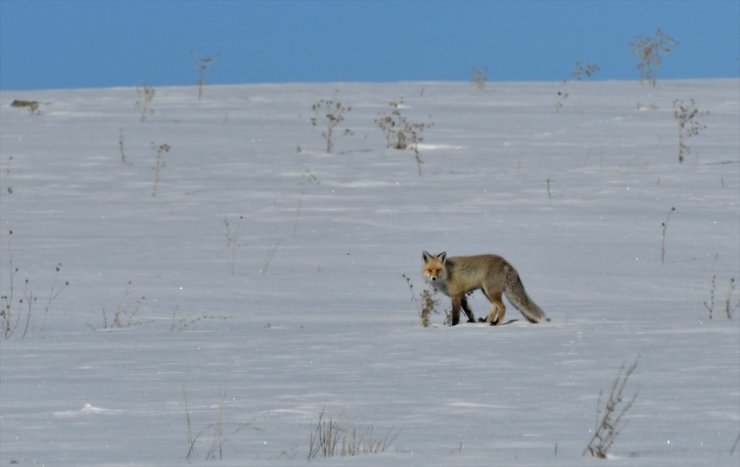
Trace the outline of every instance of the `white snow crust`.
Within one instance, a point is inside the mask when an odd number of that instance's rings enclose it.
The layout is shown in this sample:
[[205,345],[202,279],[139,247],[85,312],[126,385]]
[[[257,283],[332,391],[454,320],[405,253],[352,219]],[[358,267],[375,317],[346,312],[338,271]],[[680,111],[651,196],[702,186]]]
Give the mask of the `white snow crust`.
[[[395,436],[386,452],[352,457],[314,458],[309,464],[345,466],[734,466],[740,462],[740,286],[730,298],[733,316],[729,321],[724,309],[731,278],[740,279],[740,80],[662,81],[654,88],[634,82],[567,82],[568,98],[555,110],[560,83],[490,83],[482,91],[467,83],[323,84],[207,86],[200,101],[194,87],[157,88],[147,120],[141,123],[135,88],[0,92],[0,293],[14,296],[12,310],[22,320],[9,338],[0,338],[0,465],[202,465],[220,426],[223,444],[214,466],[306,466],[310,437],[322,412],[347,426]],[[404,274],[412,279],[416,297],[422,289],[421,250],[459,255],[496,252],[516,266],[528,292],[552,321],[534,326],[509,306],[506,326],[444,325],[444,314],[432,315],[433,326],[423,329]],[[640,358],[625,395],[638,394],[607,461],[582,455],[618,370]],[[434,124],[423,132],[421,176],[411,151],[388,149],[373,120],[402,97],[407,120]],[[352,108],[336,131],[334,152],[328,155],[311,107],[322,99],[335,99]],[[672,102],[694,100],[705,128],[686,141],[692,151],[678,164],[678,128]],[[10,105],[15,98],[41,101],[40,115]],[[478,292],[470,301],[477,317],[487,315],[488,303]],[[154,194],[157,147],[168,144]],[[196,437],[194,454],[188,462],[188,427]],[[440,296],[441,313],[450,301]]]

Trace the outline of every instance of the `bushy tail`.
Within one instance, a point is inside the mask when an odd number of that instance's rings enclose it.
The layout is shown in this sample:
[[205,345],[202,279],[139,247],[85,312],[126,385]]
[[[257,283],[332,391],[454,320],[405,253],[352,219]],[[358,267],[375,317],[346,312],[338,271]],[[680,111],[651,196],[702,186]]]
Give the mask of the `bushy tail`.
[[527,294],[518,274],[516,274],[506,283],[505,293],[508,299],[512,304],[516,308],[522,313],[527,320],[533,323],[539,323],[545,321],[550,321],[546,317],[543,311]]

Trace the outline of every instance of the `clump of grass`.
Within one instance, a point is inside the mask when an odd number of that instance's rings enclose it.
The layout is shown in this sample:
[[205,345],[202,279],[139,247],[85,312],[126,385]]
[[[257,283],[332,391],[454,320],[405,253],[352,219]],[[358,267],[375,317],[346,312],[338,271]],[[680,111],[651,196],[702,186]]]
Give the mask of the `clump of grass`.
[[679,143],[678,154],[679,163],[683,162],[686,155],[690,153],[691,149],[686,142],[688,138],[698,135],[700,131],[708,127],[702,124],[696,120],[696,117],[700,117],[708,115],[709,111],[700,111],[696,108],[694,100],[692,99],[687,102],[680,100],[673,101],[674,115],[678,125],[678,139]]
[[665,221],[661,223],[662,236],[661,249],[661,263],[664,264],[665,262],[666,249],[665,244],[666,238],[666,234],[671,215],[677,209],[673,206],[669,211]]
[[[734,278],[730,278],[726,297],[723,306],[724,311],[727,319],[731,320],[734,312],[740,308],[740,300],[736,300],[734,299],[736,283]],[[708,303],[704,301],[704,305],[708,312],[708,318],[712,321],[715,305],[716,275],[713,275],[711,280],[710,299]]]
[[431,322],[430,318],[433,313],[438,313],[437,308],[439,301],[436,289],[432,288],[426,288],[420,292],[418,299],[414,291],[414,285],[411,280],[406,274],[402,274],[403,279],[404,278],[411,293],[411,300],[417,306],[422,327],[426,328],[430,326]]
[[198,99],[201,100],[203,93],[203,88],[207,83],[209,78],[212,73],[212,66],[220,61],[220,54],[216,53],[214,56],[208,55],[204,55],[200,49],[190,49],[190,54],[193,61],[193,70],[197,77],[196,83],[198,90]]
[[279,239],[270,243],[266,252],[264,260],[263,266],[260,270],[261,274],[266,275],[268,270],[271,265],[277,251],[283,239]]
[[136,88],[136,92],[139,99],[136,104],[139,109],[141,113],[140,122],[144,122],[148,116],[153,115],[154,110],[150,108],[151,103],[155,95],[155,89],[150,86],[147,82],[145,82]]
[[[345,119],[345,114],[352,110],[351,106],[346,106],[340,101],[336,97],[332,99],[322,99],[311,107],[315,115],[311,120],[311,124],[316,127],[320,126],[324,128],[322,135],[326,143],[325,147],[326,153],[332,153],[334,146],[334,135],[335,130]],[[344,130],[344,135],[351,135],[352,131],[348,128]]]
[[[11,173],[11,165],[15,157],[11,155],[12,156],[8,156],[7,163],[3,172],[2,176],[0,176],[0,182],[5,182]],[[4,190],[9,194],[14,194],[14,189],[9,183]]]
[[487,67],[478,68],[473,66],[472,73],[472,83],[475,88],[481,90],[485,88],[488,82],[487,75],[488,71]]
[[245,429],[250,428],[260,431],[259,428],[254,427],[251,422],[242,423],[228,422],[224,420],[224,413],[227,391],[223,390],[217,408],[216,421],[207,425],[197,433],[194,433],[189,401],[186,389],[182,387],[182,395],[185,407],[187,446],[185,458],[186,462],[192,462],[199,459],[197,447],[202,438],[210,434],[211,438],[210,445],[204,457],[204,460],[223,460],[224,456],[224,448],[233,436]]
[[123,128],[119,128],[118,141],[119,152],[122,165],[129,165],[131,164],[127,161],[127,157],[125,151],[125,139],[124,135]]
[[638,57],[638,62],[637,67],[640,73],[640,82],[646,82],[655,88],[657,76],[664,55],[669,53],[678,46],[678,42],[658,28],[654,37],[639,35],[630,43],[632,54]]
[[382,113],[375,121],[376,127],[382,131],[386,139],[387,147],[399,150],[404,150],[409,149],[414,153],[419,175],[421,175],[421,167],[424,162],[420,157],[419,144],[423,142],[423,132],[432,126],[432,123],[413,123],[408,121],[406,117],[401,111],[404,105],[403,98],[389,103],[391,108],[390,113]]
[[563,108],[565,101],[569,98],[569,94],[567,90],[567,82],[563,81],[558,87],[556,94],[555,109],[557,113]]
[[609,450],[620,433],[626,422],[625,416],[634,403],[638,394],[637,390],[631,397],[624,396],[624,390],[629,379],[636,369],[639,361],[639,357],[626,369],[624,363],[620,368],[618,374],[613,383],[607,400],[603,409],[600,407],[603,390],[600,394],[597,404],[597,420],[593,435],[583,452],[584,456],[588,453],[597,458],[605,459]]
[[172,321],[170,329],[170,332],[179,331],[177,332],[182,332],[201,321],[212,320],[225,320],[230,319],[226,316],[214,315],[201,314],[203,315],[193,315],[182,317],[178,317],[178,310],[174,311],[172,317]]
[[102,329],[110,329],[127,328],[145,323],[138,315],[139,308],[146,299],[145,295],[132,297],[131,289],[132,285],[132,281],[128,281],[124,291],[120,298],[115,310],[110,318],[105,308],[102,308],[102,317],[103,315]]
[[161,174],[161,169],[166,166],[166,162],[164,158],[165,155],[171,151],[171,147],[168,143],[158,144],[151,142],[151,148],[156,152],[155,161],[155,180],[152,189],[152,197],[156,197],[160,180]]
[[596,63],[581,64],[580,60],[576,60],[572,73],[572,78],[576,81],[580,81],[586,78],[589,78],[599,71],[600,71],[600,67]]
[[[574,81],[581,81],[592,76],[601,69],[598,65],[593,63],[583,64],[577,59],[571,74]],[[567,88],[568,80],[563,80],[558,86],[556,93],[555,108],[556,112],[559,112],[564,106],[565,102],[570,96]]]
[[20,108],[24,108],[28,109],[31,115],[38,115],[41,113],[40,109],[41,103],[35,100],[28,100],[16,99],[11,102],[11,107]]
[[226,245],[231,252],[231,276],[235,276],[235,264],[236,250],[243,245],[239,242],[239,235],[242,222],[244,220],[244,216],[240,215],[236,222],[236,227],[232,229],[232,221],[229,220],[228,216],[224,217],[224,222],[226,230]]
[[18,291],[16,282],[20,269],[14,265],[12,252],[10,248],[10,239],[14,233],[10,229],[8,243],[8,283],[3,285],[8,287],[6,292],[0,293],[0,331],[6,340],[22,329],[21,338],[26,338],[34,328],[44,333],[49,312],[53,303],[69,285],[69,281],[60,282],[59,277],[63,264],[59,262],[55,268],[55,273],[44,306],[41,322],[37,327],[34,324],[37,307],[40,303],[39,296],[34,292],[30,278],[25,278],[22,291]]
[[317,423],[310,436],[308,459],[309,461],[317,457],[350,456],[386,452],[398,434],[391,431],[381,438],[375,437],[373,425],[360,429],[340,423],[330,417],[325,417],[325,413],[322,409]]

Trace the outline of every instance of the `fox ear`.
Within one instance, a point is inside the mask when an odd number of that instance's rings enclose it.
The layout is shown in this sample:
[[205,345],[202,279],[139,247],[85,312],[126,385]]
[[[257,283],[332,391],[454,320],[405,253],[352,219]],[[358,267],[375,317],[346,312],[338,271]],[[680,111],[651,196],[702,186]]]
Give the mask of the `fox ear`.
[[422,254],[423,261],[424,261],[425,263],[430,261],[432,255],[426,251],[423,251]]
[[447,254],[446,252],[443,252],[439,254],[438,253],[437,257],[440,262],[445,263]]

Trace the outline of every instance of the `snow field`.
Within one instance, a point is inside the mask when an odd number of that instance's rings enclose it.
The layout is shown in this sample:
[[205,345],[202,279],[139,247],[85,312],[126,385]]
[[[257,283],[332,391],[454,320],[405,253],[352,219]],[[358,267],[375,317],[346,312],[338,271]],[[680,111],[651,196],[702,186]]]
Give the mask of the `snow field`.
[[[23,320],[11,337],[0,339],[0,465],[187,465],[189,415],[196,450],[190,462],[201,465],[213,445],[215,427],[222,427],[221,465],[305,465],[310,436],[321,412],[359,430],[371,426],[376,436],[396,435],[390,448],[381,454],[311,460],[321,465],[600,465],[605,462],[581,456],[595,424],[600,391],[607,393],[621,365],[640,359],[626,392],[639,394],[611,451],[610,466],[738,465],[740,426],[740,339],[738,291],[730,299],[735,319],[727,320],[723,309],[731,278],[740,279],[740,87],[737,80],[659,82],[655,89],[632,82],[567,83],[569,97],[556,113],[557,83],[491,83],[485,90],[453,83],[243,85],[206,87],[201,101],[194,87],[156,89],[151,116],[141,124],[133,88],[0,94],[0,290],[14,293],[13,309]],[[412,278],[416,295],[421,291],[421,250],[456,255],[497,252],[518,268],[527,291],[553,321],[532,326],[509,306],[506,326],[443,326],[443,315],[432,316],[434,327],[422,328],[403,273]],[[373,120],[399,97],[409,121],[434,123],[423,133],[421,177],[411,152],[388,149]],[[321,129],[310,125],[311,105],[330,97],[352,107],[335,138],[335,154],[325,154]],[[680,166],[673,100],[694,99],[707,127],[688,141],[692,151]],[[9,106],[17,97],[42,101],[40,116]],[[157,147],[170,145],[154,195]],[[479,293],[470,300],[477,317],[488,313],[488,305]],[[22,336],[28,313],[18,299],[34,294],[27,335]],[[712,320],[706,306],[715,290]],[[440,312],[450,304],[440,296]],[[123,327],[112,326],[117,312]]]

